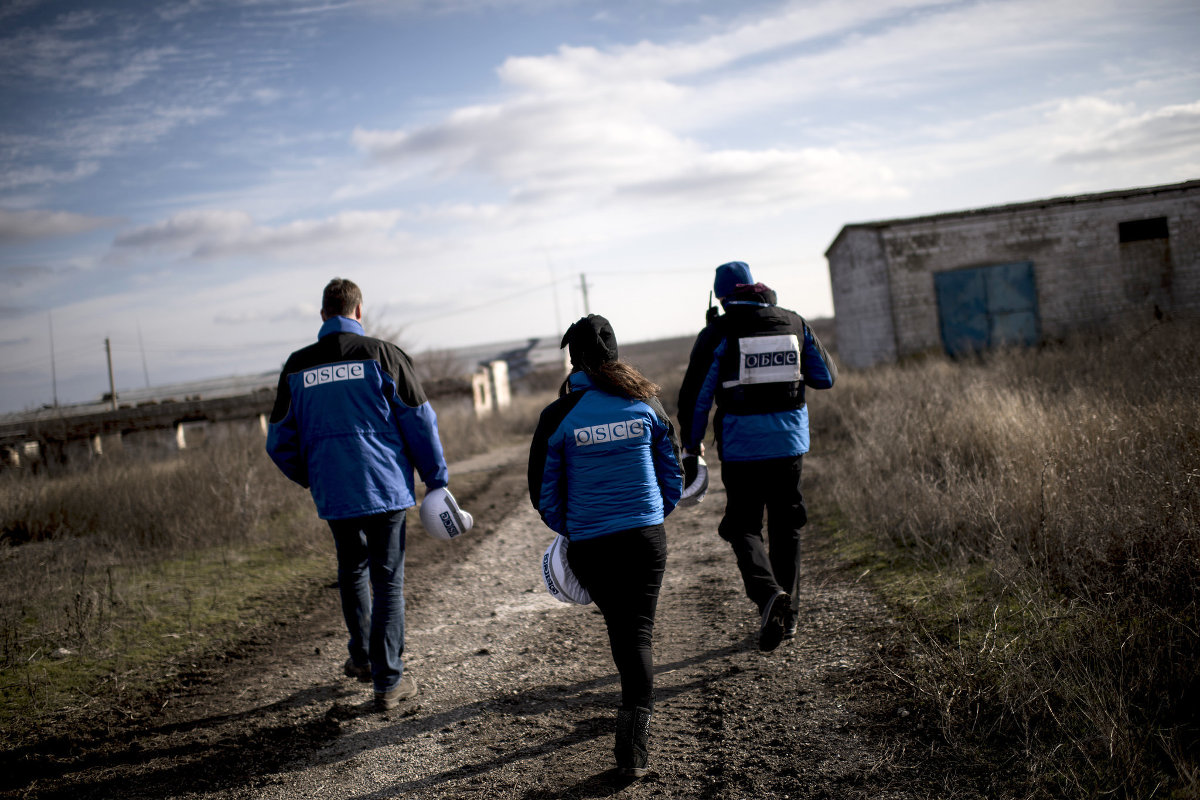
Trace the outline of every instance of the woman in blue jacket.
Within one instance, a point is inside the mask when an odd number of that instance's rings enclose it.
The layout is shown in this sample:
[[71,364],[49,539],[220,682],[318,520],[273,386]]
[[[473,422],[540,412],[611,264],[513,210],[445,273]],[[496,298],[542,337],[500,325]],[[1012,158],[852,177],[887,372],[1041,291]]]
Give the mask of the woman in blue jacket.
[[622,700],[617,717],[615,757],[622,774],[639,778],[647,772],[649,724],[654,702],[652,644],[654,618],[666,560],[666,539],[663,522],[679,499],[682,487],[678,440],[669,418],[655,395],[660,389],[618,357],[617,343],[610,323],[602,316],[588,315],[570,326],[560,346],[569,347],[572,369],[556,401],[543,411],[531,446],[528,477],[531,501],[549,527],[568,539],[567,562],[582,586],[587,590],[605,617],[612,654],[621,679]]

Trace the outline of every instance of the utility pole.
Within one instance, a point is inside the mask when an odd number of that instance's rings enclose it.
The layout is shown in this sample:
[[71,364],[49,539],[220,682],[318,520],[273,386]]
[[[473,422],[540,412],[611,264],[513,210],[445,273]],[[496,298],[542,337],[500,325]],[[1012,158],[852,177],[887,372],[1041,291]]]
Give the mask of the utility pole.
[[555,331],[559,332],[563,331],[561,317],[561,313],[557,291],[557,279],[552,261],[547,251],[546,255],[547,263],[551,277],[551,289],[554,303],[555,321]]
[[142,363],[146,388],[150,389],[150,383],[143,340],[139,321],[137,328],[139,347],[141,351]]
[[106,337],[105,344],[110,390],[111,410],[117,410],[118,406],[113,372],[110,339]]
[[57,394],[56,370],[54,341],[52,317],[52,312],[48,312],[51,363],[52,383],[53,407],[57,409],[59,404]]
[[587,291],[588,287],[585,274],[581,273],[580,277],[581,281],[581,288],[583,297],[584,313],[585,316],[589,315],[590,311],[588,299],[588,293]]

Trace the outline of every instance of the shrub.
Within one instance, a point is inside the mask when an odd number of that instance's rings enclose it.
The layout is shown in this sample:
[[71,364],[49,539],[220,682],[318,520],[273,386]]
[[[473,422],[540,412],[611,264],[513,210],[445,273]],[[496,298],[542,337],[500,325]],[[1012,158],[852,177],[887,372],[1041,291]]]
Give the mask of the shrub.
[[836,503],[852,529],[873,532],[892,561],[910,560],[936,572],[939,581],[905,604],[922,633],[915,656],[926,678],[922,688],[938,709],[947,732],[1022,743],[1036,779],[1085,797],[1102,790],[1138,795],[1162,785],[1197,790],[1200,731],[1192,709],[1200,702],[1200,524],[1200,355],[1196,326],[1183,323],[1156,327],[1138,336],[1075,340],[1032,350],[1014,350],[956,363],[934,357],[842,376],[833,393],[813,393],[814,450],[825,458],[822,491]]

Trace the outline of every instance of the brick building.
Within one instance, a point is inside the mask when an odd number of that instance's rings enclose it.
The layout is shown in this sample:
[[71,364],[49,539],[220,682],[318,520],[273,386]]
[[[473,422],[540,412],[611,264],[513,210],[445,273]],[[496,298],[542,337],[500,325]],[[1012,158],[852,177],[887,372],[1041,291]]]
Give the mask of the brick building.
[[957,354],[1009,343],[1030,343],[1080,330],[1165,317],[1200,317],[1200,179],[1185,183],[1058,198],[912,218],[845,225],[826,252],[832,285],[839,361],[851,367],[866,367],[934,349]]

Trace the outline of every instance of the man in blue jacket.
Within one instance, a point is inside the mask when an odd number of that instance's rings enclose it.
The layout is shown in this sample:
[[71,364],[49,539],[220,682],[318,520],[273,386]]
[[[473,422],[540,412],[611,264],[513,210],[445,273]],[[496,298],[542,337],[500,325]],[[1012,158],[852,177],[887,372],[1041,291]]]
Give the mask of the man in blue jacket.
[[[802,455],[809,450],[809,423],[804,388],[829,389],[836,380],[837,368],[802,316],[776,305],[775,292],[754,280],[745,262],[730,262],[717,267],[713,290],[726,313],[710,316],[709,324],[696,338],[678,401],[682,445],[688,454],[702,455],[709,412],[715,401],[717,409],[713,424],[728,502],[718,531],[734,551],[747,594],[760,610],[759,648],[770,652],[796,631],[796,612],[791,603],[799,584],[800,530],[808,520],[800,487]],[[769,553],[762,536],[764,507],[767,514]]]
[[417,694],[416,683],[403,666],[405,510],[416,504],[412,468],[416,467],[428,491],[449,484],[435,413],[424,395],[409,356],[393,344],[363,335],[361,290],[350,280],[335,278],[324,289],[318,342],[291,354],[281,372],[266,445],[269,455],[287,477],[310,490],[320,517],[328,522],[335,542],[342,609],[349,635],[345,675],[374,684],[376,706],[384,711]]

